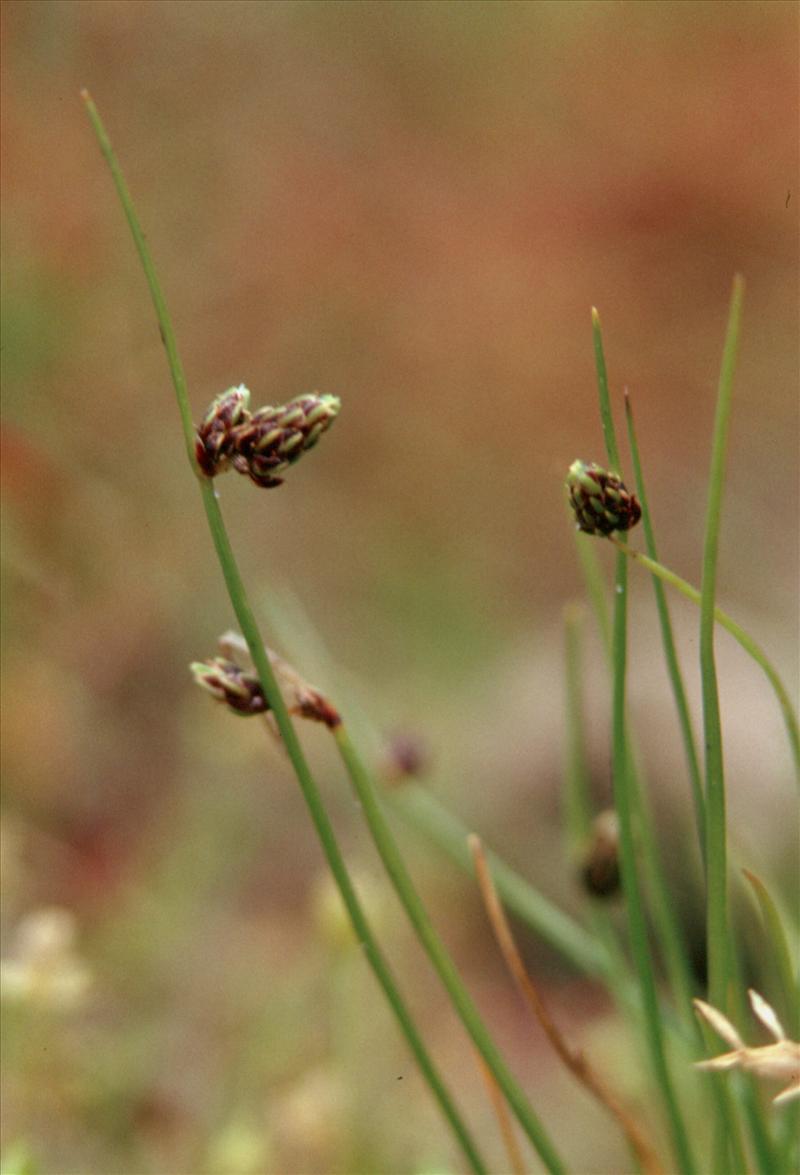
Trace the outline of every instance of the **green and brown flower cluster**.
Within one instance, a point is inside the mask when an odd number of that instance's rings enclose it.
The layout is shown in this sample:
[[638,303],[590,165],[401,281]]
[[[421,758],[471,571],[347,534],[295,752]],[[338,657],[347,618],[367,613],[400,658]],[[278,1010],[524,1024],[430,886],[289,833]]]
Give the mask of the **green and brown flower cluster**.
[[250,393],[244,385],[228,389],[215,398],[196,431],[195,453],[199,467],[206,476],[211,478],[231,467],[265,489],[282,485],[286,470],[316,444],[323,432],[329,428],[339,411],[341,401],[334,395],[307,393],[277,407],[267,406],[250,413],[249,408]]
[[[270,714],[270,707],[254,668],[244,639],[238,633],[228,632],[221,637],[219,643],[221,655],[191,664],[190,670],[196,683],[236,714],[243,716]],[[265,649],[277,681],[287,700],[288,709],[291,714],[319,722],[334,730],[342,722],[339,713],[322,692],[308,682],[287,662],[271,649]]]
[[570,504],[575,513],[578,529],[588,534],[598,534],[606,536],[617,530],[626,531],[637,524],[641,517],[641,507],[636,497],[616,474],[605,470],[598,464],[575,460],[570,467],[566,481]]

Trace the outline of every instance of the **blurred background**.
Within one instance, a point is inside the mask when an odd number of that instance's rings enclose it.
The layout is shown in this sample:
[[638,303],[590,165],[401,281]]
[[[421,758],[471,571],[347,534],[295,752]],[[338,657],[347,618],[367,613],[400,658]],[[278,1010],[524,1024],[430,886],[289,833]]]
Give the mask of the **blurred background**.
[[[748,280],[720,556],[720,601],[768,650],[791,688],[797,684],[798,8],[790,3],[408,3],[92,2],[9,0],[3,6],[3,951],[14,974],[38,950],[61,967],[49,988],[16,990],[6,1003],[3,1145],[27,1147],[38,1171],[169,1175],[458,1171],[461,1164],[359,953],[343,934],[298,787],[259,723],[239,723],[191,685],[187,663],[209,655],[233,620],[185,456],[163,348],[128,230],[78,96],[85,85],[98,103],[133,192],[172,311],[196,419],[219,390],[245,381],[257,406],[315,389],[341,395],[342,414],[319,448],[269,495],[232,474],[218,483],[235,547],[268,639],[339,702],[375,762],[387,737],[410,732],[428,747],[431,788],[550,897],[579,916],[585,907],[560,833],[564,738],[563,607],[584,594],[562,483],[572,459],[603,460],[588,311],[599,306],[616,406],[626,384],[632,394],[662,560],[698,584],[713,408],[732,274]],[[575,1171],[619,1171],[628,1160],[617,1133],[555,1064],[504,976],[472,885],[420,840],[401,830],[414,874],[488,1021]],[[724,633],[717,640],[734,847],[785,896],[795,893],[791,768],[778,709],[763,677]],[[498,1170],[503,1152],[473,1057],[387,891],[324,729],[302,732],[341,837],[415,1012]],[[692,934],[700,919],[688,785],[658,644],[649,582],[634,571],[630,691],[669,867]],[[602,992],[525,934],[524,952],[558,1019],[647,1114],[637,1068]],[[584,687],[598,806],[608,797],[608,681],[590,624]],[[677,597],[673,611],[693,698],[697,699],[697,612]]]

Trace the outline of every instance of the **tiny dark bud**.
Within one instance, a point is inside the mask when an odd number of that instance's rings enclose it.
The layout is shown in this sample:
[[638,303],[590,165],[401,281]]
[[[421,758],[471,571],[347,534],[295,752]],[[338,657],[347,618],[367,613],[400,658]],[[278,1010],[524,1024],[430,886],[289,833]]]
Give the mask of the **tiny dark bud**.
[[568,491],[570,504],[575,514],[578,529],[588,534],[608,535],[615,531],[627,531],[639,522],[641,515],[640,505],[635,495],[629,491],[619,477],[596,464],[576,460],[570,467],[565,484]]
[[417,735],[405,732],[398,732],[390,737],[381,759],[379,770],[381,776],[387,784],[396,785],[407,779],[422,775],[429,766],[430,756],[424,741]]
[[620,889],[619,846],[619,827],[616,812],[609,809],[599,814],[594,821],[592,827],[592,837],[581,866],[581,878],[586,891],[596,897],[606,898],[614,896]]

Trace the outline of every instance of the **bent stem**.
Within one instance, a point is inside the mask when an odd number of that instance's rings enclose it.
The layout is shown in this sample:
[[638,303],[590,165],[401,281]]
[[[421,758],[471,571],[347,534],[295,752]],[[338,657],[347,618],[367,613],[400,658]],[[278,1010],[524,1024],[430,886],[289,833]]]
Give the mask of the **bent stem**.
[[[576,968],[588,975],[610,982],[614,966],[608,951],[577,922],[553,904],[498,856],[490,851],[489,855],[496,883],[506,905],[537,934]],[[387,802],[412,827],[449,856],[465,873],[472,874],[472,864],[466,841],[469,831],[468,827],[430,792],[418,785],[408,783],[387,794]]]
[[375,844],[388,875],[416,933],[444,985],[463,1024],[514,1112],[520,1124],[550,1172],[564,1172],[564,1167],[548,1135],[504,1061],[463,983],[449,954],[434,928],[412,881],[384,815],[369,774],[359,758],[343,722],[332,730],[338,750],[361,806]]
[[359,941],[404,1035],[431,1090],[473,1170],[480,1175],[488,1170],[448,1091],[433,1064],[411,1016],[397,988],[390,969],[379,948],[360,905],[321,798],[306,761],[276,681],[230,545],[213,483],[201,475],[194,457],[194,432],[184,373],[164,296],[128,189],[96,107],[87,91],[81,92],[90,119],[111,173],[138,251],[152,297],[180,411],[189,462],[198,479],[209,528],[231,602],[266,697],[270,705],[328,863]]
[[540,1025],[552,1047],[563,1064],[616,1121],[621,1128],[645,1175],[663,1175],[664,1170],[652,1145],[633,1117],[608,1088],[583,1055],[568,1043],[552,1018],[520,955],[509,924],[495,888],[480,838],[471,833],[467,841],[473,858],[476,876],[485,910],[508,971],[532,1013]]
[[[762,648],[744,629],[719,607],[715,605],[713,614],[716,622],[730,633],[763,671],[771,685],[778,701],[784,720],[790,744],[797,782],[800,786],[800,727],[791,699],[777,671]],[[608,540],[629,558],[697,604],[701,604],[701,592],[688,582],[654,559],[622,543],[616,535],[609,535]]]

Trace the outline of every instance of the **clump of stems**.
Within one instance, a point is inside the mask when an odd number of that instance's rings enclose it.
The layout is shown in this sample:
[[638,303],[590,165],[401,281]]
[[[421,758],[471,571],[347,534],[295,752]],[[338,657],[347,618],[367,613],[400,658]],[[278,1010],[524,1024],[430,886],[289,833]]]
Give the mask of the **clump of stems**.
[[[775,1038],[772,1045],[748,1049],[727,1017],[731,999],[738,1012],[743,1002],[728,901],[725,787],[713,640],[716,623],[728,629],[764,670],[779,699],[800,776],[800,737],[788,693],[759,645],[716,606],[716,567],[726,443],[743,293],[742,279],[735,280],[722,365],[713,446],[701,591],[696,590],[659,564],[629,400],[625,402],[637,493],[622,480],[599,316],[593,311],[593,337],[607,466],[576,460],[567,476],[568,497],[581,533],[605,538],[617,548],[612,622],[593,557],[580,545],[592,598],[609,652],[612,675],[611,754],[614,810],[594,815],[581,746],[583,735],[578,694],[579,628],[575,615],[568,617],[571,728],[568,802],[571,841],[586,845],[580,871],[592,896],[586,925],[564,913],[494,854],[485,852],[479,840],[423,787],[408,781],[423,770],[424,758],[414,740],[398,741],[381,771],[387,787],[381,794],[358,752],[337,705],[263,643],[229,541],[213,479],[232,469],[263,489],[280,486],[288,470],[327,432],[341,408],[337,396],[309,392],[280,405],[251,410],[249,390],[241,383],[219,394],[194,426],[174,332],[147,245],[108,136],[90,96],[84,93],[87,110],[126,215],[153,299],[181,416],[187,457],[199,484],[204,510],[241,635],[231,632],[220,638],[220,654],[191,666],[197,684],[239,716],[263,716],[288,756],[349,918],[396,1021],[471,1171],[482,1173],[490,1168],[437,1067],[364,914],[320,793],[300,744],[291,716],[317,721],[329,729],[382,862],[413,928],[472,1043],[514,1172],[526,1169],[507,1112],[509,1108],[549,1172],[566,1171],[562,1156],[498,1049],[417,891],[386,816],[390,806],[469,872],[477,871],[488,914],[508,967],[561,1061],[618,1122],[642,1171],[649,1175],[671,1168],[688,1175],[705,1169],[677,1092],[676,1057],[692,1038],[696,1065],[714,1071],[734,1067],[776,1076],[798,1053],[771,1007],[751,991],[751,1005]],[[627,715],[627,573],[632,558],[653,575],[665,654],[681,728],[705,872],[709,1002],[694,1000],[699,1016],[733,1046],[733,1053],[710,1059],[692,1011],[689,963],[662,870],[657,837],[643,791]],[[648,1130],[556,1026],[517,949],[501,901],[572,964],[604,982],[642,1030],[673,1157],[662,1163]],[[669,583],[701,606],[701,674],[703,687],[704,761],[698,752],[662,585]],[[715,1171],[745,1171],[750,1166],[731,1094],[714,1079]],[[789,1159],[790,1142],[775,1137],[751,1088],[743,1097],[752,1157],[760,1175],[770,1175]],[[779,912],[762,881],[748,873],[779,968],[784,997],[796,994],[796,981]],[[599,896],[613,894],[621,880],[632,968]],[[653,945],[663,953],[675,1007],[670,1007],[659,987]],[[648,555],[631,550],[626,534],[642,519]],[[795,1095],[795,1072],[778,1102]]]

